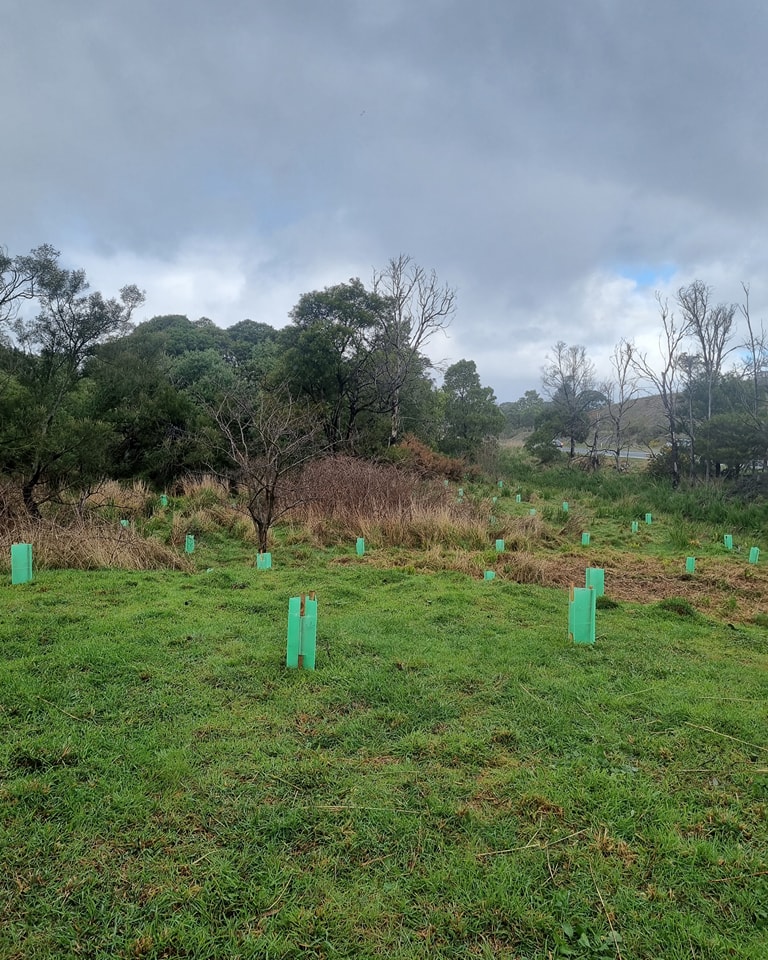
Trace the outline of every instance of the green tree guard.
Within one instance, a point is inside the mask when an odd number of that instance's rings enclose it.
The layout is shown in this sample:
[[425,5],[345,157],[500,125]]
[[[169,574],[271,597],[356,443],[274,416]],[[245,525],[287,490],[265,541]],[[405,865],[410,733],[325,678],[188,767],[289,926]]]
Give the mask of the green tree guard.
[[317,615],[317,601],[314,593],[310,593],[308,597],[304,594],[289,599],[287,644],[286,657],[286,667],[293,668],[315,670]]
[[503,480],[499,480],[498,483],[498,489],[503,489]]
[[257,553],[256,564],[258,570],[267,570],[272,569],[272,558],[270,552]]
[[521,494],[516,494],[516,495],[515,499],[516,503],[521,503]]
[[495,504],[497,503],[498,499],[498,497],[497,496],[493,496],[492,499],[492,503]]
[[195,537],[191,534],[187,534],[185,540],[185,552],[188,554],[193,554],[195,547]]
[[733,539],[731,534],[725,534],[723,538],[724,544],[727,550],[733,550]]
[[572,586],[570,590],[569,605],[569,618],[568,623],[569,639],[576,644],[595,644],[596,595],[593,587],[576,588]]
[[587,568],[585,572],[585,584],[587,588],[591,587],[594,588],[596,597],[604,596],[605,592],[605,580],[604,569],[600,568]]
[[632,521],[631,525],[631,529],[632,533],[638,533],[639,529],[639,522],[637,521]]
[[566,514],[569,510],[569,505],[567,501],[563,501],[562,506],[562,511]]
[[32,544],[13,544],[11,547],[11,581],[13,585],[26,583],[32,581],[33,577],[33,569]]
[[444,487],[447,488],[449,487],[449,481],[448,479],[444,479],[443,484],[444,482]]
[[462,499],[464,495],[464,489],[460,486],[458,489],[458,499]]
[[365,543],[364,538],[358,536],[356,543],[356,552],[358,556],[363,556],[365,552]]
[[495,571],[489,570],[484,571],[484,580],[489,581],[495,579],[496,575]]
[[505,548],[505,543],[504,539],[496,539],[495,544],[495,548],[497,553],[504,552]]
[[754,546],[750,548],[749,559],[749,563],[754,564],[758,563],[760,551],[758,547]]
[[160,506],[165,509],[168,505],[169,501],[167,495],[161,495],[160,498]]
[[529,511],[529,515],[533,517],[534,516],[536,516],[536,512],[537,512],[535,508],[530,508]]
[[130,525],[130,521],[127,519],[121,519],[120,523],[123,528],[128,528]]
[[695,557],[690,557],[690,556],[686,558],[686,572],[689,574],[693,574],[695,571]]
[[650,513],[646,513],[645,516],[645,522],[648,526],[652,524],[652,514]]
[[583,532],[581,542],[582,546],[590,546],[590,532]]

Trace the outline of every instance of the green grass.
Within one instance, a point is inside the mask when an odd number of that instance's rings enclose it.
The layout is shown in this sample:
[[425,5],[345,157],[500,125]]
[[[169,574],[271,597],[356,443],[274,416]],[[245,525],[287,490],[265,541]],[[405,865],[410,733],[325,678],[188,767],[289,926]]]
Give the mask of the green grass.
[[[766,666],[768,637],[764,626],[730,626],[656,604],[624,604],[598,611],[598,642],[593,648],[567,644],[567,597],[563,591],[471,579],[458,573],[414,574],[336,552],[289,546],[273,549],[274,571],[254,571],[250,547],[216,549],[202,540],[194,574],[42,571],[31,585],[0,587],[0,957],[10,958],[91,957],[481,957],[764,958],[768,953]],[[287,597],[316,589],[319,601],[317,672],[288,671],[284,668]]]

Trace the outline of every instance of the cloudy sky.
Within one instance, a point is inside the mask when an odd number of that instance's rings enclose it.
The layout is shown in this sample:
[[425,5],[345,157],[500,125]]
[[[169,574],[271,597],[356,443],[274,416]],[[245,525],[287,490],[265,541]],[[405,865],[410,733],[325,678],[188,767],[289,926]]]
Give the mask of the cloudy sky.
[[585,344],[600,373],[621,336],[653,350],[658,328],[657,290],[669,296],[695,278],[711,284],[715,301],[742,300],[741,281],[750,283],[753,318],[768,320],[768,4],[759,0],[318,0],[3,0],[0,12],[0,77],[4,118],[0,168],[0,243],[15,254],[47,241],[60,249],[64,265],[85,268],[93,287],[110,296],[129,281],[147,290],[142,319],[167,312],[208,317],[224,327],[247,317],[281,327],[301,293],[358,276],[365,282],[392,257],[405,252],[457,290],[458,311],[448,335],[429,349],[435,361],[475,360],[483,382],[505,401],[540,387],[540,370],[553,343]]

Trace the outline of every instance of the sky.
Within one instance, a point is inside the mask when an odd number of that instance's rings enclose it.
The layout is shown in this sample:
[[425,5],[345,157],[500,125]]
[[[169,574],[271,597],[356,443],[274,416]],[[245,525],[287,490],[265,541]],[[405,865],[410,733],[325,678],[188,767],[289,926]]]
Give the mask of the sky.
[[501,402],[541,388],[541,371],[555,342],[584,345],[600,377],[610,374],[609,355],[622,337],[654,356],[659,330],[657,292],[674,306],[675,291],[697,279],[711,286],[714,302],[744,302],[742,283],[749,284],[752,319],[768,319],[768,5],[762,0],[454,0],[21,0],[3,0],[0,12],[0,77],[4,118],[0,168],[0,242],[12,255],[49,242],[61,251],[62,265],[85,269],[92,286],[109,296],[133,282],[148,295],[135,320],[171,313],[210,318],[222,328],[247,318],[282,328],[301,294],[358,277],[365,283],[392,258],[404,253],[457,292],[453,324],[426,350],[438,367],[469,358]]

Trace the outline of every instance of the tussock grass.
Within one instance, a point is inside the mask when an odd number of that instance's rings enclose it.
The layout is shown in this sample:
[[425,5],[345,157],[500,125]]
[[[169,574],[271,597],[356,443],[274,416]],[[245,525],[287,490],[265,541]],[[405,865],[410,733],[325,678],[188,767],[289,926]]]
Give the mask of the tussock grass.
[[127,570],[190,569],[189,562],[170,547],[153,537],[144,537],[134,529],[90,518],[72,518],[65,524],[46,519],[37,521],[27,517],[18,517],[0,526],[0,567],[5,570],[10,569],[10,546],[15,543],[31,543],[33,548],[34,565],[36,569],[65,569],[88,570],[109,568]]

